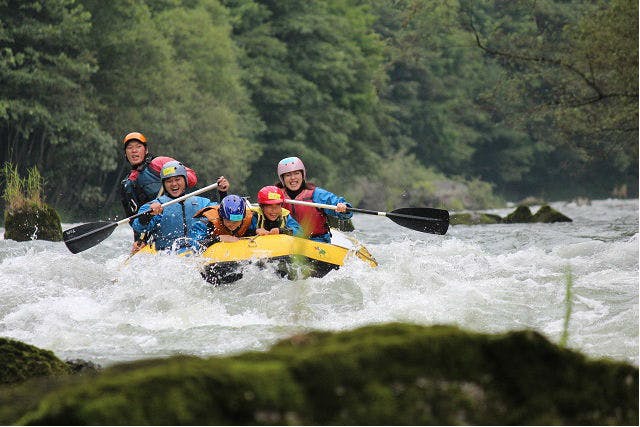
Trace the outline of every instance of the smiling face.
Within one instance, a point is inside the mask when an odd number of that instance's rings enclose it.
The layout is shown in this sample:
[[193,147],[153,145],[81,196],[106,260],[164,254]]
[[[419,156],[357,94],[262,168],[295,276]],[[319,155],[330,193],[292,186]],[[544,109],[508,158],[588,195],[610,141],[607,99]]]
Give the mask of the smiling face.
[[143,162],[145,157],[147,153],[147,146],[136,140],[133,140],[128,142],[125,148],[125,154],[128,161],[132,166],[138,166]]
[[280,204],[261,204],[260,206],[266,218],[270,221],[274,221],[281,215],[282,209],[282,205]]
[[222,221],[224,225],[228,229],[232,231],[234,231],[241,225],[242,221],[232,221],[228,219],[222,219]]
[[186,179],[182,176],[174,176],[163,180],[163,185],[165,190],[171,197],[175,198],[180,196],[185,193],[186,187]]
[[293,191],[297,191],[301,187],[303,179],[303,174],[301,170],[298,170],[290,172],[284,173],[282,176],[284,183],[285,187],[289,190]]

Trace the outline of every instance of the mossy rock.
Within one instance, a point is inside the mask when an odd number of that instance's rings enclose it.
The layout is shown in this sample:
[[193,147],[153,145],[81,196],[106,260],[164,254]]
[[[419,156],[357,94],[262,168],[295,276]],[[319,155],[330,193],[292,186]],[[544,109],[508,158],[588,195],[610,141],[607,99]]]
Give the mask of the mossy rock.
[[532,222],[533,216],[531,211],[528,206],[518,206],[514,211],[506,216],[503,220],[504,223],[528,223]]
[[546,223],[563,222],[572,222],[572,219],[568,217],[556,210],[552,208],[548,205],[544,205],[534,214],[532,218],[532,222]]
[[536,332],[522,331],[493,335],[469,332],[446,326],[427,327],[403,324],[370,326],[340,333],[316,332],[296,336],[281,342],[267,352],[252,352],[231,357],[203,359],[183,356],[114,366],[85,381],[60,387],[45,394],[37,408],[25,410],[21,418],[9,421],[19,424],[148,425],[281,425],[285,424],[328,425],[527,424],[572,425],[595,424],[638,425],[638,369],[628,363],[588,359],[576,352],[560,348]]
[[498,215],[483,213],[461,213],[459,214],[452,214],[450,217],[450,225],[469,225],[492,224],[497,224],[502,222],[502,218]]
[[11,384],[21,382],[27,379],[35,377],[52,376],[70,374],[72,371],[69,365],[57,358],[51,351],[45,350],[17,341],[0,337],[0,384]]
[[346,232],[351,232],[355,230],[351,219],[340,219],[331,215],[327,215],[327,222],[331,228],[335,228],[341,231]]
[[7,210],[4,215],[5,231],[4,238],[22,242],[23,241],[35,240],[62,241],[63,238],[60,218],[57,212],[51,207],[45,204],[43,207],[30,206],[11,212]]

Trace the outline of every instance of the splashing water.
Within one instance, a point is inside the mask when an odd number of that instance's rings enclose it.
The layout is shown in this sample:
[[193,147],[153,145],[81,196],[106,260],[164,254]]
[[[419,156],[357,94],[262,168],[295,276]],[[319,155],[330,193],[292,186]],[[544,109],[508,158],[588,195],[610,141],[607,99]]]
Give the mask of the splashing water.
[[[355,214],[356,236],[380,262],[377,269],[355,259],[323,278],[290,281],[255,267],[249,267],[240,281],[214,289],[200,277],[198,259],[148,255],[128,256],[133,234],[127,225],[118,227],[111,237],[93,248],[73,256],[61,242],[0,240],[0,335],[52,350],[63,359],[81,358],[105,365],[123,361],[177,354],[220,355],[268,348],[279,339],[312,329],[343,330],[370,324],[397,321],[425,324],[452,324],[472,330],[491,333],[530,328],[538,331],[558,343],[564,328],[566,269],[571,268],[573,281],[573,307],[568,329],[567,346],[595,357],[604,357],[638,363],[638,200],[604,200],[585,206],[557,203],[552,206],[573,219],[573,223],[452,226],[446,236],[424,234],[403,228],[384,218]],[[512,209],[492,211],[503,216]]]

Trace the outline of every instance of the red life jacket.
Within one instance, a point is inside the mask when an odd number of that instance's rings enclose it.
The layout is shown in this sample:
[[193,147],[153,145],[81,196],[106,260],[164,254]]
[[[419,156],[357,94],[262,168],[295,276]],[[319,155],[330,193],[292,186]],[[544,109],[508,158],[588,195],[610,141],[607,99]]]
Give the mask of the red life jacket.
[[[132,169],[128,177],[129,180],[134,181],[138,181],[138,185],[144,187],[154,182],[158,187],[155,191],[152,191],[154,198],[161,186],[160,172],[165,163],[176,160],[172,158],[164,156],[157,156],[155,157],[148,155],[144,162],[136,168]],[[197,183],[197,177],[194,171],[190,168],[185,166],[187,173],[187,187],[194,187]]]
[[[300,225],[306,237],[314,237],[327,234],[330,230],[326,217],[326,214],[320,209],[314,207],[301,205],[293,205],[286,202],[282,204],[284,208],[290,211],[292,216]],[[313,202],[313,193],[316,186],[308,185],[312,188],[306,188],[296,196],[294,200]]]
[[222,235],[230,235],[238,237],[243,237],[251,225],[253,213],[251,210],[247,209],[244,217],[238,229],[232,231],[225,226],[223,221],[220,217],[219,212],[219,205],[215,206],[209,206],[197,212],[193,217],[205,216],[210,222],[209,226],[213,228],[212,233],[217,236]]

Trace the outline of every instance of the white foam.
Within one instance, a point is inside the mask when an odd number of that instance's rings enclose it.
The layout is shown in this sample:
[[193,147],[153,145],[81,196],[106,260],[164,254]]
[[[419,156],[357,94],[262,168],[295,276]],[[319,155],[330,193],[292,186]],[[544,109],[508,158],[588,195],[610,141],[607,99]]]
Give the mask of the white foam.
[[592,356],[617,358],[638,364],[638,201],[594,201],[591,206],[556,205],[557,209],[575,219],[569,224],[521,224],[451,227],[446,236],[426,234],[400,227],[387,218],[355,215],[356,235],[380,264],[376,269],[354,258],[324,278],[291,281],[277,277],[272,271],[253,267],[246,269],[243,278],[231,285],[213,288],[201,278],[197,258],[137,256],[127,262],[132,232],[124,225],[98,246],[73,256],[62,243],[36,241],[19,243],[0,239],[0,334],[55,351],[60,357],[83,358],[104,363],[175,354],[214,355],[266,349],[279,339],[311,329],[341,330],[390,321],[404,321],[427,325],[452,324],[483,332],[500,332],[531,327],[557,342],[561,334],[565,311],[566,273],[570,267],[573,283],[573,312],[569,325],[569,345]]

